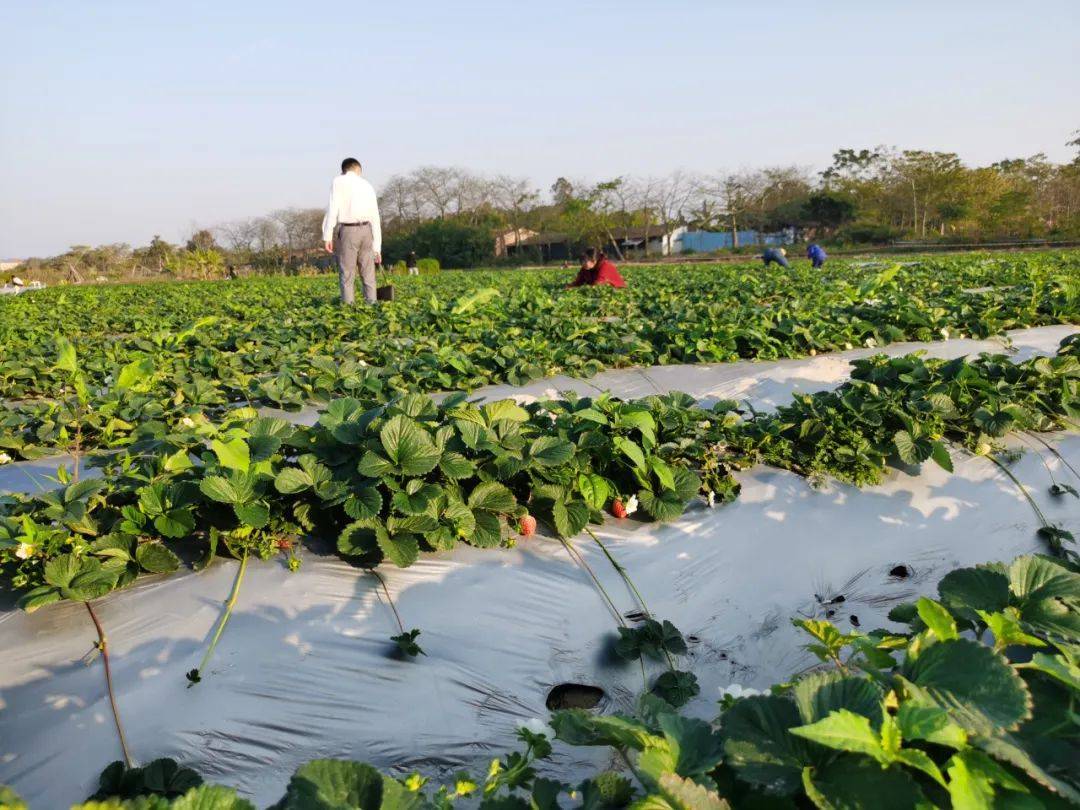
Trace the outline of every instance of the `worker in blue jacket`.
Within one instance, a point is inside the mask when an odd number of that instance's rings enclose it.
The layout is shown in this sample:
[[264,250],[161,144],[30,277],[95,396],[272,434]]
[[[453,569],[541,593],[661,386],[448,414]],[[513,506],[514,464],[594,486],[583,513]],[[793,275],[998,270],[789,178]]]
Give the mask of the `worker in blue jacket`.
[[807,249],[806,257],[811,260],[813,268],[817,269],[822,267],[827,257],[825,250],[819,245],[813,242]]
[[785,268],[790,267],[786,258],[786,250],[783,248],[773,248],[765,248],[760,257],[763,261],[765,268],[774,262]]

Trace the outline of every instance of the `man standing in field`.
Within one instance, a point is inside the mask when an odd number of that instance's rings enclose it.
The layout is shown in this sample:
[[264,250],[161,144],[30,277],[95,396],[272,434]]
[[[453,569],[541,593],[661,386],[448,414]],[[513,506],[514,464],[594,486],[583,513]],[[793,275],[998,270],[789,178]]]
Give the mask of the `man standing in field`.
[[375,190],[369,181],[361,176],[361,163],[354,158],[346,158],[341,165],[341,174],[332,181],[330,200],[322,225],[322,235],[326,251],[335,255],[338,261],[340,294],[344,304],[351,305],[355,302],[356,271],[359,264],[365,302],[372,303],[376,302],[376,286],[375,265],[381,263],[381,224]]

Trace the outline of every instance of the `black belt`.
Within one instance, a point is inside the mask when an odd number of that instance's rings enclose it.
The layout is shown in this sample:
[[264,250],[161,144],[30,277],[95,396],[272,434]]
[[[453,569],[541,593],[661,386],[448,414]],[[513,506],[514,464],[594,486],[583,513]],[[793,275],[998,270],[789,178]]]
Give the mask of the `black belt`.
[[368,220],[363,222],[339,223],[340,227],[349,227],[369,225],[371,224]]

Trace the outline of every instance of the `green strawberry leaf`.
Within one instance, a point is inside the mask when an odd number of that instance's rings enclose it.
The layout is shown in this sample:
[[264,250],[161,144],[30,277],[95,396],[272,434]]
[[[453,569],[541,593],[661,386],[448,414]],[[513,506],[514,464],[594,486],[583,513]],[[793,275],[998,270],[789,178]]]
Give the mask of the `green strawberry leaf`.
[[136,550],[136,560],[141,568],[150,573],[169,573],[178,569],[181,561],[178,556],[165,546],[159,543],[141,543]]
[[215,439],[211,443],[211,449],[216,456],[221,466],[241,472],[247,472],[251,462],[249,447],[243,438],[235,438],[225,442]]

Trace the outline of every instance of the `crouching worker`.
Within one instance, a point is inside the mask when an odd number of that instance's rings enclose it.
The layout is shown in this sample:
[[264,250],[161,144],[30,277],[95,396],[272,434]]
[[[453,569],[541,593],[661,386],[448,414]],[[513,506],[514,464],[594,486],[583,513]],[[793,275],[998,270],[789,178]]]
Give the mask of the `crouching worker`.
[[582,286],[609,285],[618,288],[626,287],[626,283],[614,264],[609,260],[603,252],[589,247],[582,255],[582,263],[577,277],[566,288],[570,288]]
[[807,249],[806,257],[812,262],[812,266],[815,270],[821,268],[827,259],[827,255],[825,251],[820,245],[813,243]]
[[761,257],[766,268],[774,262],[785,268],[789,268],[790,266],[786,258],[786,249],[782,248],[765,248]]

